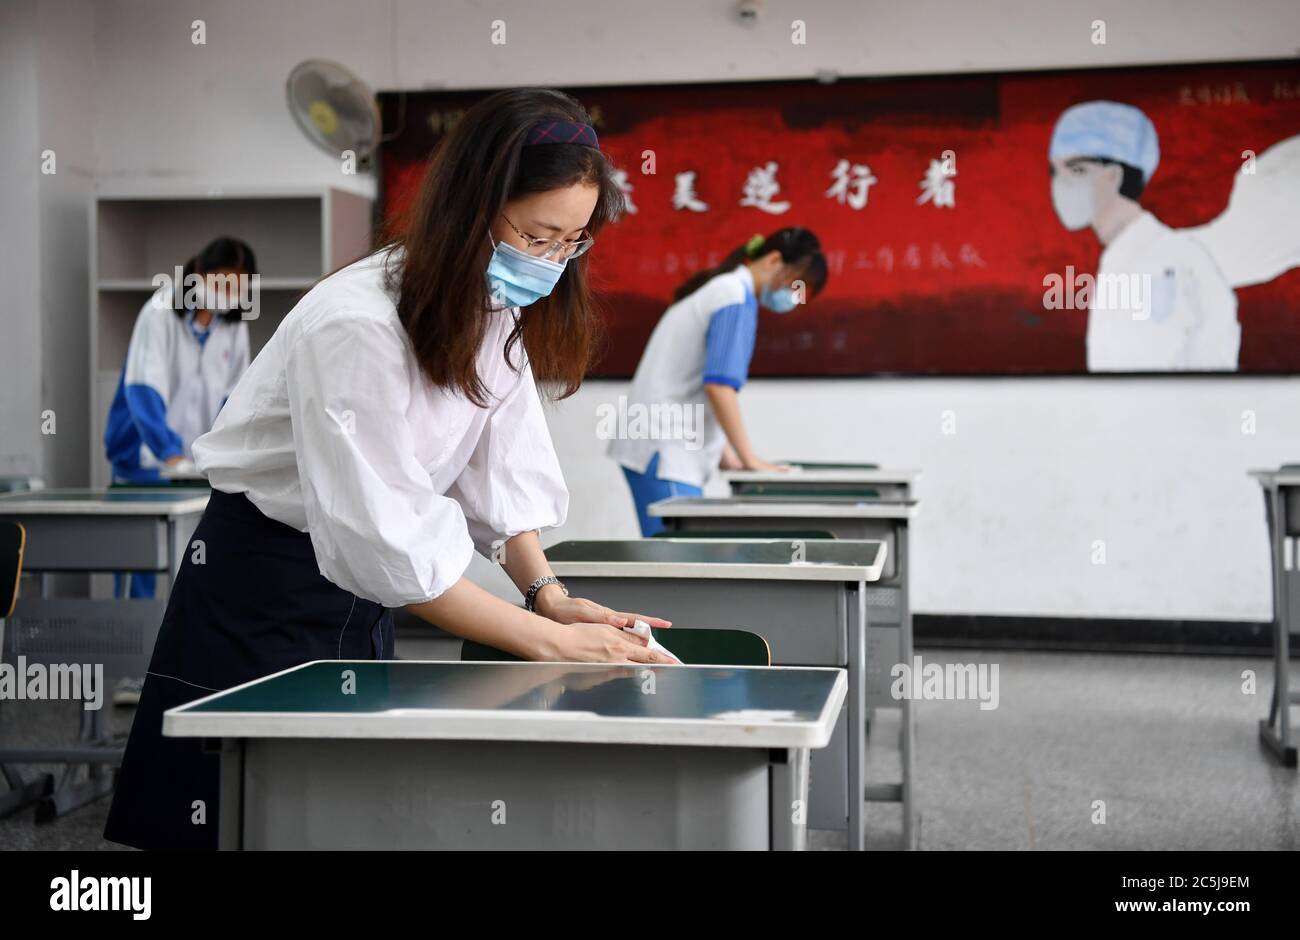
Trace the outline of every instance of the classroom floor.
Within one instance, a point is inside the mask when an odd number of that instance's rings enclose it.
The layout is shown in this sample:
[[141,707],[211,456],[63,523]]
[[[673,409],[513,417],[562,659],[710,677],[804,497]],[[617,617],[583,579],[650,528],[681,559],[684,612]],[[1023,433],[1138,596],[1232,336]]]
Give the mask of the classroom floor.
[[[1220,657],[1090,654],[926,649],[920,652],[925,662],[998,663],[1001,700],[996,710],[981,711],[976,701],[923,701],[917,706],[917,801],[922,813],[918,842],[922,849],[1300,849],[1300,778],[1265,755],[1256,742],[1256,722],[1265,715],[1272,674],[1267,660]],[[115,849],[101,838],[108,801],[102,801],[49,824],[36,826],[30,809],[0,821],[0,849]],[[75,731],[75,706],[0,702],[0,740],[51,743]],[[885,780],[896,773],[897,712],[878,711],[868,755],[871,778]],[[882,851],[898,845],[900,812],[892,805],[868,807],[868,846]],[[809,841],[814,849],[844,848],[842,833],[814,832]],[[1242,671],[1256,670],[1259,694],[1242,694]],[[1105,824],[1093,822],[1097,800],[1105,801]],[[429,657],[428,650],[403,646],[406,658]],[[114,723],[124,729],[130,714],[115,710]]]

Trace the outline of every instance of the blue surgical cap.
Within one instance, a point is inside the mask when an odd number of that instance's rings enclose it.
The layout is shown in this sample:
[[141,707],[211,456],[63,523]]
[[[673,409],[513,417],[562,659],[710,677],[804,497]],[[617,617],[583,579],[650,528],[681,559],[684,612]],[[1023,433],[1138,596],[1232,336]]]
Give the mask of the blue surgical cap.
[[1062,113],[1054,129],[1049,150],[1049,158],[1099,157],[1128,164],[1142,170],[1144,181],[1149,181],[1159,163],[1159,149],[1156,131],[1150,119],[1139,109],[1130,105],[1109,101],[1092,101],[1074,105]]

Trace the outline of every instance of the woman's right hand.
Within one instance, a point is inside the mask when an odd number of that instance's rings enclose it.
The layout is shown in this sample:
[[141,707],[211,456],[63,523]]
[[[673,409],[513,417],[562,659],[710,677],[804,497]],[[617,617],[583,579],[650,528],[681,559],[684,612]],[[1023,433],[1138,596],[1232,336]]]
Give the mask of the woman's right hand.
[[792,469],[790,465],[772,463],[758,458],[754,458],[745,462],[745,469],[750,471],[773,472],[787,472]]
[[591,663],[640,663],[674,665],[673,659],[659,652],[648,649],[645,640],[614,626],[598,623],[576,623],[567,625],[556,625],[555,661]]

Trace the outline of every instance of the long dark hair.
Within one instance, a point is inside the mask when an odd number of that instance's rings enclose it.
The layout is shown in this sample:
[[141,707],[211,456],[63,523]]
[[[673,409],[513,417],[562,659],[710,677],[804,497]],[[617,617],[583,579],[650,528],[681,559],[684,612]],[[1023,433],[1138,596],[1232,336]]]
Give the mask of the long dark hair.
[[824,288],[827,278],[827,266],[818,238],[808,228],[788,227],[776,231],[766,237],[756,236],[732,251],[715,267],[697,272],[680,284],[673,294],[673,301],[677,302],[693,293],[717,275],[731,271],[744,262],[759,258],[774,250],[780,252],[783,263],[794,271],[796,277],[804,282],[807,290],[804,300],[810,300]]
[[[398,223],[402,234],[389,236],[388,245],[404,248],[404,261],[393,277],[399,315],[424,374],[437,386],[457,390],[476,405],[485,406],[488,393],[477,371],[475,361],[489,322],[491,300],[485,273],[492,247],[488,232],[507,202],[518,197],[587,182],[599,188],[599,196],[586,232],[592,237],[621,214],[626,203],[608,158],[598,150],[578,143],[524,146],[524,139],[535,123],[552,120],[591,123],[586,110],[570,96],[548,89],[516,89],[497,92],[470,107],[438,145],[428,165],[418,196]],[[576,391],[592,360],[598,339],[599,320],[587,282],[588,255],[570,259],[552,294],[523,309],[503,351],[509,363],[512,346],[521,340],[536,378],[562,399]]]
[[[254,252],[246,242],[229,236],[222,236],[212,240],[198,253],[189,259],[182,268],[183,279],[179,289],[188,291],[191,275],[204,275],[220,269],[230,269],[237,270],[251,277],[258,273]],[[243,317],[243,311],[237,307],[227,311],[214,311],[214,315],[226,320],[237,321]],[[182,305],[175,305],[175,313],[183,317],[186,312]]]

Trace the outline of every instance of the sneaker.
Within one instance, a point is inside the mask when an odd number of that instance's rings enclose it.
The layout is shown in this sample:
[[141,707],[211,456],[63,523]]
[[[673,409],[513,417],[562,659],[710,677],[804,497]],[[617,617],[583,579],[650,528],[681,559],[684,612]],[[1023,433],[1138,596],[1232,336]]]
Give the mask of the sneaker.
[[112,701],[115,706],[132,707],[138,705],[144,683],[144,678],[123,678],[117,683],[112,696]]

